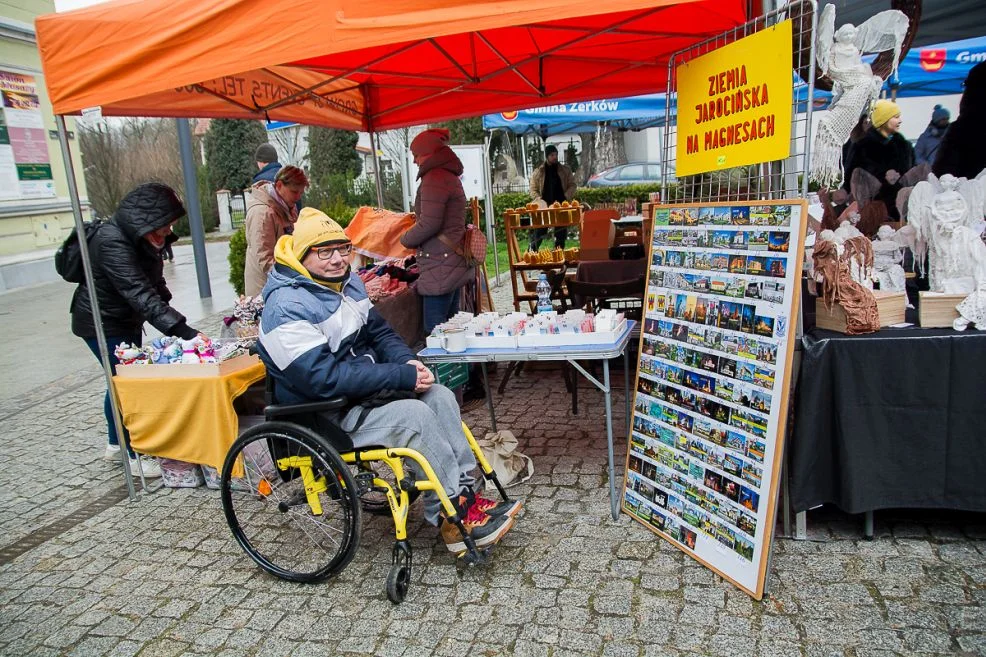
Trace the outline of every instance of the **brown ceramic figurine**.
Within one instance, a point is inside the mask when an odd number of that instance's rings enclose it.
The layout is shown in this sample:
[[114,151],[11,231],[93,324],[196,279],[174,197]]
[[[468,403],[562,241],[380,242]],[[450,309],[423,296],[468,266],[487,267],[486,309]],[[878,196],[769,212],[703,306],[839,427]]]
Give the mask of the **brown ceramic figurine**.
[[815,278],[822,286],[822,299],[828,309],[834,303],[838,303],[844,311],[846,318],[846,334],[853,335],[879,331],[880,325],[876,301],[871,291],[853,279],[850,273],[850,262],[851,256],[846,249],[831,239],[819,239],[816,243],[812,254]]

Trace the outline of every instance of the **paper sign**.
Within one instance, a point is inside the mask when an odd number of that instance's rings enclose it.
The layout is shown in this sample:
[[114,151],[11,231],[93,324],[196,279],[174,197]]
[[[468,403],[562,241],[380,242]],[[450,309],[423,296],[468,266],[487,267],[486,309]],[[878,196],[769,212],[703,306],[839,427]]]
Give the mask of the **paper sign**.
[[751,164],[783,159],[789,156],[792,118],[792,21],[786,21],[682,64],[676,68],[678,103],[677,121],[676,170],[679,177]]

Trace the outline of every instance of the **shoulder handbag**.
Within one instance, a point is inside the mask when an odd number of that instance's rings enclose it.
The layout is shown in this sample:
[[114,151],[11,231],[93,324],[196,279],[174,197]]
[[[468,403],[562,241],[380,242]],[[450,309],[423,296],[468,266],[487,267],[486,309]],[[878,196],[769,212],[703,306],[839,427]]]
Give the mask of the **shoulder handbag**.
[[484,263],[486,258],[487,248],[487,241],[486,236],[474,225],[470,224],[466,226],[466,230],[461,244],[457,245],[450,239],[443,234],[439,234],[437,237],[442,243],[451,249],[465,260],[468,266],[472,266]]

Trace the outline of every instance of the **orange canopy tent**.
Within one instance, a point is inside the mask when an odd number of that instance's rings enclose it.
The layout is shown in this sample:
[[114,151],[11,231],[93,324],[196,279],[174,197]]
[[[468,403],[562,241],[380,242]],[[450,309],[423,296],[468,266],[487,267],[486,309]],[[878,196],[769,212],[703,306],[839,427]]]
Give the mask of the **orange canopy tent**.
[[[305,0],[116,0],[92,7],[36,19],[36,33],[47,87],[57,120],[77,231],[83,235],[82,216],[63,116],[98,106],[104,116],[200,117],[269,119],[372,132],[410,125],[567,102],[659,92],[665,89],[670,54],[737,26],[760,12],[760,0]],[[88,250],[81,251],[93,312],[99,314]],[[114,387],[101,325],[96,326],[107,387]],[[123,434],[115,396],[110,395],[117,432]],[[179,143],[190,152],[190,137],[179,126]],[[131,499],[136,499],[125,458],[126,479]],[[186,170],[186,186],[194,190],[194,177]]]
[[56,115],[72,114],[99,105],[103,115],[259,118],[371,131],[543,105],[658,92],[666,87],[669,54],[739,25],[759,10],[759,3],[748,0],[485,0],[212,0],[117,0],[85,9],[37,18],[36,29],[48,89]]

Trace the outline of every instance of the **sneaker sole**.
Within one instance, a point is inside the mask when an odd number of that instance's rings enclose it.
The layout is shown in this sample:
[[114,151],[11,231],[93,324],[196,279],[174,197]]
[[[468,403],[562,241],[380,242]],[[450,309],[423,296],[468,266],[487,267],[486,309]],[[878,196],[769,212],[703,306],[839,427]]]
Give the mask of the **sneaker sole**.
[[102,457],[104,461],[111,462],[118,462],[120,459],[120,451],[118,450],[113,452],[104,451],[103,455]]
[[[506,522],[494,533],[475,541],[476,548],[484,548],[494,545],[500,541],[513,526],[516,523],[514,517],[510,516],[508,521]],[[464,541],[445,545],[449,551],[455,553],[459,556],[466,553],[466,546]]]

